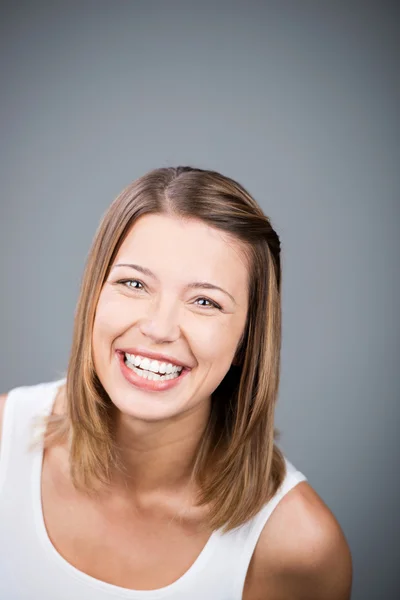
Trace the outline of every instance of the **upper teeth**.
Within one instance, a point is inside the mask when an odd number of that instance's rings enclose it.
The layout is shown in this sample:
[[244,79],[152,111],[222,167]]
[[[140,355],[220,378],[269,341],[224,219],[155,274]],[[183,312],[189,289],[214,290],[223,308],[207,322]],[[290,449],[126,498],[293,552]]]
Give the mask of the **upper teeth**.
[[156,373],[169,374],[179,372],[184,368],[181,366],[177,366],[170,363],[160,362],[156,360],[152,360],[148,358],[126,353],[125,352],[126,359],[133,365],[152,372]]

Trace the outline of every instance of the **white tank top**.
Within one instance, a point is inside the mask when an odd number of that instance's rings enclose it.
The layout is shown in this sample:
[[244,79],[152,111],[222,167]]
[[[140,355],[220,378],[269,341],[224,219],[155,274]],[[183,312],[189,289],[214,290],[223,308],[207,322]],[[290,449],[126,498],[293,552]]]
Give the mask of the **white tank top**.
[[30,447],[32,440],[32,421],[36,416],[50,414],[59,385],[64,384],[65,378],[52,382],[16,388],[9,393],[5,406],[0,463],[0,598],[6,600],[168,600],[240,600],[249,563],[261,531],[274,509],[285,494],[306,477],[286,459],[287,475],[278,491],[256,516],[245,524],[225,534],[218,530],[214,531],[198,557],[189,569],[175,582],[162,588],[147,591],[122,588],[96,579],[80,571],[65,560],[57,551],[48,537],[44,522],[41,501],[41,477],[43,450],[41,443],[33,451]]

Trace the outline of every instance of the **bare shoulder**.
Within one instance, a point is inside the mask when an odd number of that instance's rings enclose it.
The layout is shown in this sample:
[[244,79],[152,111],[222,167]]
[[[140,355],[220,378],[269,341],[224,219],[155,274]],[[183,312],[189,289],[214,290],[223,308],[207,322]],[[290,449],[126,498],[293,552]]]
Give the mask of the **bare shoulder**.
[[337,520],[329,508],[309,483],[304,481],[298,484],[282,498],[267,522],[259,538],[249,569],[243,596],[244,600],[282,600],[289,597],[295,600],[349,600],[351,595],[352,577],[352,559],[350,549],[344,534]]
[[1,442],[2,432],[2,427],[4,410],[5,404],[8,394],[1,394],[0,397],[0,440]]

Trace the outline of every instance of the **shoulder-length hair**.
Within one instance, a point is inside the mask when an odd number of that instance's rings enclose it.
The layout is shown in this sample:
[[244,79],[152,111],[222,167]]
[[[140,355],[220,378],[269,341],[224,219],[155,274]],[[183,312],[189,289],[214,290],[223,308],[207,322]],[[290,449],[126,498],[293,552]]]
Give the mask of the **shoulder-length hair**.
[[75,486],[88,492],[109,483],[112,470],[121,467],[113,434],[112,404],[95,371],[92,350],[92,330],[99,295],[120,247],[136,220],[144,214],[164,214],[199,220],[230,235],[244,246],[249,266],[249,306],[246,324],[233,362],[225,377],[213,393],[209,420],[194,460],[193,476],[199,490],[198,505],[207,507],[210,527],[227,531],[241,525],[257,513],[276,492],[283,480],[286,472],[284,456],[275,443],[281,433],[274,428],[274,409],[277,401],[280,373],[281,329],[281,282],[280,241],[268,218],[250,194],[236,181],[213,171],[183,166],[152,170],[126,187],[108,208],[97,230],[88,256],[75,315],[72,345],[67,372],[66,389],[66,415],[49,417],[45,441],[46,447],[67,438],[69,442],[71,476]]

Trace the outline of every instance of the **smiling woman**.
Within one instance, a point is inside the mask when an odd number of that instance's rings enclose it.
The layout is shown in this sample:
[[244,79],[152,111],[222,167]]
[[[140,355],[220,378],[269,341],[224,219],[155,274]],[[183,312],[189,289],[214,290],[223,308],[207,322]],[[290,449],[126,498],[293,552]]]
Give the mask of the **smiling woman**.
[[[0,465],[0,598],[79,598],[102,600],[114,598],[217,600],[293,599],[348,600],[351,586],[351,557],[345,537],[329,508],[277,446],[274,413],[279,388],[281,333],[281,286],[280,241],[269,219],[241,184],[218,173],[189,167],[155,169],[129,185],[112,203],[99,226],[87,261],[76,312],[71,353],[65,380],[14,389],[5,397]],[[43,433],[28,451],[32,419],[42,417]]]

